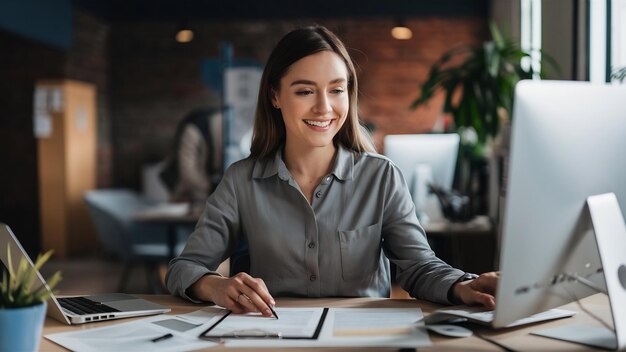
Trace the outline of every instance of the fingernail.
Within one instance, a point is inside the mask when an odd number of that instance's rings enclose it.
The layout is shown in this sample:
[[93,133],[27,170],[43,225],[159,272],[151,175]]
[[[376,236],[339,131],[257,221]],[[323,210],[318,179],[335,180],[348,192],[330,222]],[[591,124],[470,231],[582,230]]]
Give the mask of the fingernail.
[[268,315],[272,315],[271,311],[269,310],[271,309],[265,309],[264,312],[264,314],[270,316]]
[[275,301],[272,300],[270,303],[272,306],[273,308],[276,304]]

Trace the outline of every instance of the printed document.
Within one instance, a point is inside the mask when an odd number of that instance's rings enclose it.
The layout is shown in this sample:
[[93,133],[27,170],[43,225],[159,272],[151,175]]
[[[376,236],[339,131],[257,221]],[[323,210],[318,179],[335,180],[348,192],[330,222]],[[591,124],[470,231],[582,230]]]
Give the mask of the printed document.
[[236,338],[239,336],[259,336],[259,338],[313,338],[321,319],[324,308],[275,308],[276,313],[281,318],[269,317],[264,317],[259,313],[237,314],[230,314],[217,325],[205,333],[206,337],[218,337]]
[[82,326],[83,329],[60,333],[45,335],[46,338],[70,350],[91,352],[100,351],[139,351],[162,352],[187,351],[215,346],[218,343],[197,339],[198,335],[209,326],[215,323],[229,311],[220,308],[208,307],[188,314],[178,315],[162,315],[100,327]]
[[[224,342],[227,347],[257,347],[261,348],[284,347],[346,347],[350,346],[373,347],[409,347],[414,348],[432,345],[423,322],[423,315],[420,308],[330,308],[326,317],[318,338],[314,340],[257,339],[229,339]],[[277,313],[282,318],[281,312]]]

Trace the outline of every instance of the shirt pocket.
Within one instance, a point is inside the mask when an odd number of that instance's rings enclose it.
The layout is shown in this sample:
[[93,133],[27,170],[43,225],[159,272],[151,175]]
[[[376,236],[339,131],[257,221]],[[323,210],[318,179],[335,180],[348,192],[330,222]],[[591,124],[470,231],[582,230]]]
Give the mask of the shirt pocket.
[[345,281],[361,279],[373,275],[379,263],[380,258],[381,242],[380,229],[379,224],[374,224],[369,226],[363,227],[355,230],[339,231],[339,236],[341,257],[342,275]]

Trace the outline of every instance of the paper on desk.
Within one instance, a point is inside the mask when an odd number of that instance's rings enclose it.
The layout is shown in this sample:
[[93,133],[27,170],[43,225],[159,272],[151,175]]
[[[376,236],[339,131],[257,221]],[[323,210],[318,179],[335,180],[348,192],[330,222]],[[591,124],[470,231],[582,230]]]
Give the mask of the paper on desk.
[[[413,348],[432,345],[423,324],[423,315],[419,308],[408,309],[404,308],[330,308],[319,336],[317,340],[246,339],[242,340],[226,340],[226,347],[345,347],[349,346],[372,347],[409,347]],[[284,314],[279,312],[281,319]]]
[[312,337],[319,323],[324,308],[275,308],[280,320],[273,317],[264,317],[258,313],[240,314],[231,314],[205,335],[208,337],[219,337],[225,335],[230,335],[238,333],[244,336],[246,331],[256,330],[274,334],[278,333],[283,337]]
[[[209,326],[214,323],[225,314],[226,310],[219,308],[208,307],[194,312],[182,315],[163,315],[106,326],[89,328],[89,325],[84,325],[85,329],[46,335],[46,338],[70,350],[85,351],[112,351],[149,350],[153,352],[185,351],[210,347],[217,343],[198,339],[197,336]],[[170,332],[174,337],[157,342],[152,342],[151,340]]]
[[401,309],[389,309],[381,308],[377,309],[337,308],[335,311],[333,333],[333,337],[366,336],[380,336],[403,335],[410,334],[415,328],[416,323],[423,317],[420,311]]

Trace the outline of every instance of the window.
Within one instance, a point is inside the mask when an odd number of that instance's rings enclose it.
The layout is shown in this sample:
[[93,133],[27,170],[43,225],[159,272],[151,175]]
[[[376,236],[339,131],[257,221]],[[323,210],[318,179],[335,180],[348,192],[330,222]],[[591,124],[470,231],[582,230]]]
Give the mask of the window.
[[530,53],[530,57],[526,57],[522,59],[522,67],[526,69],[532,66],[534,74],[534,79],[539,79],[539,74],[541,67],[541,49],[542,45],[541,40],[542,33],[541,22],[541,0],[521,0],[520,6],[521,8],[521,28],[520,39],[521,49],[526,52]]
[[611,71],[610,82],[626,82],[626,0],[612,0],[612,5],[610,9],[610,19],[611,29],[609,33],[611,40],[611,50],[610,63]]
[[608,0],[604,1],[598,0],[596,1],[588,1],[589,11],[589,65],[590,81],[595,82],[625,82],[626,70],[626,0]]

